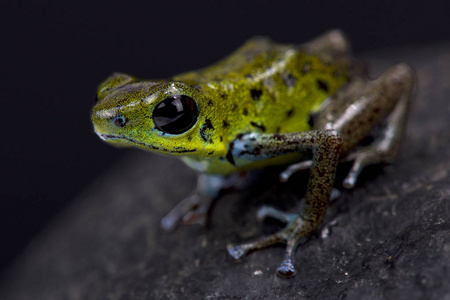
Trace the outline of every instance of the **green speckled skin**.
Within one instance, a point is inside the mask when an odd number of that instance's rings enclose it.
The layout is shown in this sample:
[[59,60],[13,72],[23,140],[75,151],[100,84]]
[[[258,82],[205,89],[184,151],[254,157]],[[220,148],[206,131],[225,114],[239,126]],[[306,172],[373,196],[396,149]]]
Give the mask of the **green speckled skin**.
[[[189,164],[204,172],[212,174],[230,174],[238,169],[224,159],[229,149],[229,143],[240,135],[253,132],[278,133],[307,131],[311,128],[308,122],[310,112],[320,109],[320,105],[329,95],[333,95],[340,86],[348,80],[347,71],[349,64],[349,57],[340,57],[332,63],[325,63],[316,55],[307,54],[298,46],[277,44],[265,38],[253,38],[228,57],[208,68],[175,76],[171,80],[157,81],[139,81],[135,78],[124,74],[114,74],[99,87],[98,97],[99,101],[93,110],[92,118],[96,131],[106,135],[127,136],[126,140],[115,138],[114,143],[130,144],[130,137],[135,141],[133,145],[147,149],[152,145],[151,150],[174,155],[180,154],[189,156],[184,160]],[[196,99],[201,113],[196,125],[189,131],[183,134],[174,136],[164,135],[154,129],[151,119],[147,117],[156,103],[162,99],[157,96],[149,101],[140,101],[154,95],[155,90],[175,89]],[[119,110],[133,123],[117,132],[118,128],[108,125],[109,118],[102,118],[109,109],[114,113]],[[251,168],[265,166],[267,163],[251,164]],[[288,163],[289,161],[277,159],[276,163]],[[161,97],[167,96],[165,91]],[[246,166],[240,166],[240,171]],[[180,144],[185,145],[181,150]]]
[[[401,64],[393,66],[376,80],[368,80],[360,67],[350,59],[348,42],[340,31],[333,30],[301,46],[277,44],[265,38],[252,39],[227,58],[208,68],[182,74],[167,80],[142,81],[130,75],[115,73],[100,85],[91,116],[95,131],[104,141],[121,146],[134,146],[159,153],[182,156],[183,160],[200,173],[196,193],[185,199],[161,221],[163,229],[173,230],[179,222],[204,224],[208,209],[221,190],[229,187],[233,172],[279,164],[295,163],[280,174],[280,180],[287,180],[292,173],[304,169],[310,170],[304,207],[298,214],[287,214],[273,208],[263,207],[258,214],[260,218],[272,217],[288,223],[283,230],[267,237],[239,245],[228,245],[228,253],[237,260],[250,251],[278,243],[287,243],[285,256],[277,271],[280,276],[290,277],[296,274],[294,266],[295,250],[301,239],[313,232],[322,223],[328,205],[339,160],[353,161],[353,166],[343,184],[349,188],[355,186],[358,175],[366,165],[390,162],[397,152],[408,114],[414,83],[414,73],[408,66]],[[177,111],[168,115],[161,115],[167,105]],[[373,140],[369,145],[359,146],[369,135]],[[312,160],[304,156],[306,152],[312,153]],[[178,124],[174,131],[169,127]],[[171,125],[165,128],[167,119]]]

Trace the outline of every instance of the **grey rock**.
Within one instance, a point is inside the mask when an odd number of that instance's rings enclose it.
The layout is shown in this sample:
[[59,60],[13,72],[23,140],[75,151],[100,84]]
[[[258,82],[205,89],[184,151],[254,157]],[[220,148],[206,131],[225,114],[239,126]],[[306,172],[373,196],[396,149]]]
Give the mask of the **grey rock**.
[[[306,178],[303,174],[295,175],[287,185],[276,182],[276,173],[263,177],[264,183],[248,191],[227,194],[218,201],[211,214],[211,222],[206,229],[198,226],[182,227],[171,233],[163,232],[159,226],[160,219],[182,198],[191,192],[195,184],[195,174],[178,160],[136,151],[115,165],[77,198],[76,202],[49,225],[31,244],[7,275],[0,288],[0,299],[220,299],[450,299],[450,101],[450,43],[432,46],[381,50],[363,56],[374,69],[371,74],[376,74],[396,62],[406,62],[416,70],[418,75],[418,88],[402,149],[395,164],[383,168],[375,167],[366,170],[359,185],[354,190],[343,190],[340,197],[332,203],[323,225],[296,253],[297,276],[291,279],[278,278],[274,273],[285,251],[282,246],[251,253],[240,262],[233,262],[226,252],[226,243],[243,241],[274,231],[282,225],[274,221],[256,222],[256,209],[264,203],[293,211],[301,196],[297,182]],[[339,172],[345,174],[345,165]]]

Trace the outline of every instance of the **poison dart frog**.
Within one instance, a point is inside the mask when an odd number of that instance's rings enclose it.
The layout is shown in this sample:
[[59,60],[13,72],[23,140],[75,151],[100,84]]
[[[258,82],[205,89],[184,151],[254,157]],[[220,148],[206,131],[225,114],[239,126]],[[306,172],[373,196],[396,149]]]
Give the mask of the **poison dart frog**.
[[[343,184],[347,189],[355,186],[359,174],[366,165],[391,162],[397,152],[406,121],[414,87],[414,71],[405,64],[394,65],[376,79],[369,80],[362,65],[351,58],[349,41],[340,30],[332,30],[306,43],[299,45],[278,44],[267,38],[258,37],[251,39],[233,53],[212,66],[160,80],[142,80],[126,74],[114,73],[99,86],[91,117],[95,133],[103,140],[114,145],[136,147],[153,152],[179,156],[189,166],[199,172],[196,193],[186,198],[161,221],[162,228],[169,230],[174,229],[178,223],[204,223],[209,208],[221,190],[229,186],[234,173],[275,165],[287,165],[279,177],[284,182],[296,171],[310,169],[304,206],[297,214],[286,213],[271,207],[262,207],[257,214],[260,218],[271,217],[285,222],[286,226],[278,232],[263,238],[240,244],[226,246],[233,259],[239,259],[250,251],[278,243],[286,243],[285,255],[277,270],[280,276],[290,277],[296,274],[294,255],[300,240],[314,231],[322,222],[329,203],[338,163],[342,161],[353,162]],[[363,140],[373,135],[371,143],[361,144]]]

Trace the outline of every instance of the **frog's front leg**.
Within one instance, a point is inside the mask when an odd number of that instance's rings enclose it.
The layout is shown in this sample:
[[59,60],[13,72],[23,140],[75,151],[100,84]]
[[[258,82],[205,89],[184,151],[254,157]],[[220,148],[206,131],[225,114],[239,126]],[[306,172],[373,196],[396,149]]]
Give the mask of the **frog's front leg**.
[[207,215],[213,202],[217,199],[222,189],[228,188],[233,185],[233,178],[226,177],[218,175],[214,175],[200,174],[197,179],[197,187],[195,192],[191,195],[184,199],[167,214],[161,221],[161,227],[168,231],[174,230],[179,223],[188,224],[195,224],[206,225],[207,221]]
[[287,277],[294,276],[296,272],[293,263],[293,255],[300,241],[316,229],[321,223],[329,203],[332,188],[334,180],[341,147],[343,143],[341,136],[336,130],[318,130],[313,131],[294,133],[270,134],[247,134],[234,142],[231,153],[236,160],[253,160],[264,159],[294,152],[313,150],[313,161],[311,166],[309,179],[304,207],[299,215],[285,214],[270,209],[262,214],[273,216],[287,222],[286,227],[279,232],[255,241],[241,244],[241,245],[228,245],[228,253],[237,260],[250,251],[263,248],[276,243],[286,242],[286,251],[284,259],[277,271],[279,275]]

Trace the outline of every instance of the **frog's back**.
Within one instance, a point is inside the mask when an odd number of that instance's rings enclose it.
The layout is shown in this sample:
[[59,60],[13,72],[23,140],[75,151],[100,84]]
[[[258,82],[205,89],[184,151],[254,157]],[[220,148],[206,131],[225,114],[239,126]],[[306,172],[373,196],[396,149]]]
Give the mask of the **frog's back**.
[[[299,45],[276,43],[267,37],[257,36],[250,39],[243,45],[231,54],[218,62],[208,67],[178,75],[172,78],[177,81],[182,81],[188,84],[195,84],[199,85],[219,81],[233,82],[245,79],[254,78],[264,74],[272,74],[285,67],[288,62],[291,62],[290,66],[299,69],[305,73],[309,71],[314,58],[325,64],[336,66],[341,74],[346,73],[349,66],[349,46],[344,36],[340,33],[336,34],[331,33],[305,44]],[[336,40],[342,40],[338,45],[334,45]],[[339,38],[335,38],[338,34]]]
[[211,66],[206,68],[178,75],[173,79],[185,82],[189,84],[197,84],[208,83],[214,81],[234,81],[251,77],[256,72],[270,68],[274,60],[283,60],[287,50],[292,47],[285,45],[275,44],[271,39],[264,37],[254,37],[248,41],[230,55]]

